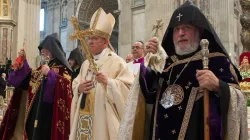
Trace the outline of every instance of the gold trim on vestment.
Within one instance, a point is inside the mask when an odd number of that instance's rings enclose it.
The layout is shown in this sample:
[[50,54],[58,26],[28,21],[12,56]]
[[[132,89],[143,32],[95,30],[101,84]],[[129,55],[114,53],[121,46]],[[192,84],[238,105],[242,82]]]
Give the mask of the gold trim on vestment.
[[239,83],[238,77],[234,68],[232,64],[230,64],[230,71],[233,75],[237,83]]
[[101,9],[98,9],[97,12],[96,16],[94,20],[92,29],[95,29],[98,21],[101,13]]
[[[171,68],[180,64],[186,63],[190,61],[190,62],[193,61],[202,60],[202,56],[201,52],[198,52],[197,54],[192,57],[187,58],[182,60],[176,61],[178,62],[173,63],[167,68],[162,71],[164,72],[168,72],[170,69]],[[226,56],[222,53],[214,52],[216,53],[210,53],[208,54],[208,58],[216,57],[221,56]]]
[[143,140],[144,135],[143,131],[144,132],[145,123],[146,115],[145,117],[146,113],[146,105],[144,97],[141,92],[140,90],[138,97],[139,95],[138,100],[138,102],[136,110],[135,114],[136,112],[134,123],[132,136],[132,140]]
[[[94,112],[95,94],[95,88],[91,89],[90,93],[86,95],[85,105],[84,109],[79,108],[81,109],[79,111],[78,124],[77,135],[77,139],[82,140],[89,140],[89,138],[93,139],[94,121]],[[81,131],[81,130],[85,130],[86,131]],[[80,100],[82,101],[82,97]],[[82,139],[83,138],[85,139]]]
[[178,140],[184,140],[186,133],[186,132],[189,122],[193,107],[196,97],[197,93],[199,90],[199,88],[195,88],[193,87],[190,93],[189,99],[187,104],[186,109],[183,120],[182,124],[178,138]]
[[[27,98],[26,107],[25,116],[25,120],[24,118],[25,122],[24,120],[25,124],[26,122],[32,106],[35,99],[36,93],[37,95],[38,90],[40,87],[42,83],[43,77],[43,73],[42,75],[41,71],[37,70],[32,70],[31,73],[31,78],[29,84],[30,87],[31,85],[31,93],[34,94],[32,99],[31,100],[30,102],[29,97],[28,95]],[[29,95],[29,91],[28,89],[28,93]]]

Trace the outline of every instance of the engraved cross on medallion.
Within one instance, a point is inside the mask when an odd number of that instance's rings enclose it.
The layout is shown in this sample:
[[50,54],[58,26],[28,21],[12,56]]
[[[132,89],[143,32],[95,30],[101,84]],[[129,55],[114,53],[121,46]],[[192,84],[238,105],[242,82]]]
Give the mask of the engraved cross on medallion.
[[176,18],[178,18],[178,21],[180,21],[180,20],[183,15],[180,13],[179,14]]
[[161,29],[162,29],[164,23],[160,23],[162,22],[162,19],[157,19],[156,21],[156,25],[153,25],[153,27],[152,31],[156,30],[155,31],[155,32],[154,36],[156,37],[160,36],[158,34],[158,30]]

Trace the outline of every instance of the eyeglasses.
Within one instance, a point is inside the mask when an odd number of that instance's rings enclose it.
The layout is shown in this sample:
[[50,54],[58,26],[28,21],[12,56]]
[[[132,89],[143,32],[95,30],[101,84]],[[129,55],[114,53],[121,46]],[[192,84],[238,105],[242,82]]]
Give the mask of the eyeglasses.
[[142,47],[138,46],[132,46],[132,49],[140,49]]

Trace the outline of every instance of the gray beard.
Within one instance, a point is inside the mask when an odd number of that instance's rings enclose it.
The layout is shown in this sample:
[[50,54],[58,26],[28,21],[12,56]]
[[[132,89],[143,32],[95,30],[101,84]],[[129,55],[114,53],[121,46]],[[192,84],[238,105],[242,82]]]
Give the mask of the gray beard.
[[176,44],[175,43],[175,48],[176,54],[181,55],[186,55],[194,52],[197,51],[198,47],[199,47],[197,42],[196,42],[192,44],[191,43],[186,46],[185,49],[180,49],[180,47]]

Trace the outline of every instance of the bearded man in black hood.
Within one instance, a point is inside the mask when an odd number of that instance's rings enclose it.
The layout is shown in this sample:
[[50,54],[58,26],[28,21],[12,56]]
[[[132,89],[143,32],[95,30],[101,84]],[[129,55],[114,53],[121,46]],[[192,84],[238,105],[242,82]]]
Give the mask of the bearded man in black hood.
[[0,136],[1,140],[19,139],[30,140],[68,140],[70,131],[70,107],[72,98],[71,81],[71,69],[65,57],[61,44],[54,34],[53,34],[46,37],[44,41],[40,44],[38,48],[43,56],[47,59],[47,63],[34,70],[30,68],[25,56],[25,50],[20,50],[18,60],[20,61],[15,65],[15,69],[10,75],[8,79],[9,83],[15,87],[14,93],[11,100],[0,127]]
[[[204,139],[203,90],[206,89],[209,91],[210,102],[209,103],[210,113],[208,122],[210,126],[210,140],[224,140],[228,139],[239,140],[244,140],[248,139],[246,106],[246,101],[243,94],[239,89],[238,83],[241,78],[238,70],[230,60],[229,56],[211,25],[202,12],[194,5],[190,1],[186,1],[184,4],[174,11],[162,42],[162,51],[157,38],[152,38],[146,46],[146,52],[154,54],[162,54],[163,48],[168,56],[165,60],[165,63],[159,63],[160,66],[148,65],[147,67],[141,65],[139,78],[134,83],[140,85],[138,87],[135,85],[132,92],[128,98],[128,102],[125,110],[125,114],[121,123],[118,140],[144,140],[148,139],[159,140],[202,140]],[[209,52],[208,56],[209,62],[209,70],[203,70],[202,58],[200,42],[201,39],[207,39],[209,42]],[[145,115],[148,108],[145,109],[145,103],[154,105],[152,113],[151,123],[144,121],[148,119]],[[164,69],[157,71],[156,67]],[[139,88],[142,92],[136,92]],[[159,84],[159,78],[162,82]],[[146,128],[150,128],[148,132]],[[152,124],[149,126],[146,124]]]

